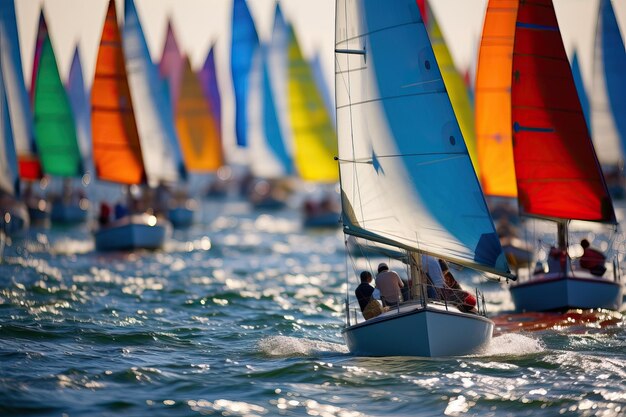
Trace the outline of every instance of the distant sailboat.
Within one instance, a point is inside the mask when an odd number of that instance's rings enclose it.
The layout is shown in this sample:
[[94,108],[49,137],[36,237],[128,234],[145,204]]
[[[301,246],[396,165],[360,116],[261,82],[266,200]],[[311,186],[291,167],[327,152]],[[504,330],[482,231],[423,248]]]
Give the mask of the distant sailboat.
[[[7,236],[15,233],[28,227],[29,221],[28,212],[24,203],[19,200],[20,186],[18,167],[18,162],[13,139],[13,133],[11,123],[2,67],[3,65],[3,57],[0,53],[0,175],[0,260],[2,257],[4,243]],[[0,45],[2,41],[3,32],[0,31]]]
[[511,92],[514,154],[519,206],[522,215],[555,221],[558,227],[557,244],[550,255],[558,261],[546,272],[537,270],[529,279],[509,288],[517,310],[526,311],[566,310],[572,308],[597,308],[618,309],[622,302],[622,290],[618,278],[619,271],[615,270],[615,279],[595,275],[588,271],[575,268],[568,255],[568,223],[572,220],[592,221],[613,225],[617,223],[612,203],[588,131],[561,36],[552,0],[533,0],[520,3],[517,15],[512,70],[512,88]]
[[351,353],[368,356],[445,356],[470,354],[487,345],[492,337],[493,322],[485,317],[481,308],[473,312],[463,311],[451,302],[431,296],[423,260],[426,254],[479,270],[510,277],[504,254],[501,248],[431,46],[425,26],[414,0],[358,1],[338,0],[336,11],[336,72],[337,122],[344,233],[393,247],[404,254],[402,259],[409,264],[412,299],[362,323],[353,323],[347,310],[347,325],[342,332]]
[[235,122],[236,138],[238,146],[247,146],[248,117],[247,112],[249,88],[249,76],[254,56],[259,46],[259,40],[255,25],[245,0],[233,0],[232,28],[231,51],[231,70],[235,95]]
[[84,193],[80,190],[74,190],[72,186],[72,178],[80,178],[84,175],[83,158],[79,148],[74,118],[68,97],[59,73],[55,55],[47,28],[44,14],[42,9],[40,16],[37,51],[35,57],[35,71],[33,75],[33,87],[31,91],[35,126],[36,141],[44,174],[54,177],[59,177],[63,179],[63,187],[62,194],[52,197],[51,208],[51,217],[52,221],[64,223],[74,223],[83,222],[87,219],[89,203]]
[[575,50],[573,56],[571,64],[572,73],[583,113],[585,117],[585,120],[591,133],[590,112],[590,107],[589,103],[588,96],[584,83],[581,71],[580,66],[578,55],[576,51]]
[[[86,89],[83,76],[83,72],[78,45],[75,49],[70,68],[66,89],[74,118],[79,145],[83,159],[83,165],[84,169],[89,175],[93,173],[93,161],[91,153],[91,118],[89,100],[89,95]],[[89,182],[91,178],[84,178],[85,183]]]
[[43,175],[36,150],[34,128],[34,122],[24,78],[17,26],[14,0],[0,0],[0,26],[1,36],[0,52],[3,58],[3,73],[16,151],[18,158],[20,178],[26,182],[25,187],[22,191],[22,197],[29,208],[29,212],[34,216],[30,219],[34,221],[46,220],[49,215],[49,209],[45,200],[36,195],[33,189],[33,182],[39,181]]
[[624,163],[626,152],[626,76],[626,50],[617,20],[610,0],[600,0],[599,11],[596,32],[593,71],[593,86],[591,96],[591,127],[595,148],[611,193],[617,198],[623,198],[626,194],[626,182],[624,176]]
[[[93,151],[96,175],[100,180],[129,185],[145,184],[147,179],[128,80],[123,48],[115,8],[115,0],[109,2],[98,53],[94,81],[91,94]],[[164,223],[155,216],[131,206],[131,214],[122,216],[111,223],[101,222],[101,227],[95,231],[96,250],[131,249],[139,248],[156,249],[163,245],[168,228],[168,223]]]
[[179,98],[183,72],[183,55],[178,45],[174,32],[171,20],[168,20],[166,36],[164,44],[163,51],[159,65],[159,73],[166,81],[169,94],[168,94],[171,105],[171,109],[175,109]]

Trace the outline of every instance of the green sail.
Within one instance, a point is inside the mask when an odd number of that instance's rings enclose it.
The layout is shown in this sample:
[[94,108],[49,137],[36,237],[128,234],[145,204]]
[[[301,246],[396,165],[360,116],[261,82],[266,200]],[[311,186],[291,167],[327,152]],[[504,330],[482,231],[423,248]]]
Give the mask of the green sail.
[[34,87],[33,106],[34,110],[36,143],[43,167],[43,171],[48,175],[68,177],[80,177],[83,173],[82,161],[77,139],[75,126],[69,100],[60,77],[53,48],[44,23],[42,40],[39,60],[39,64],[36,70],[36,80]]

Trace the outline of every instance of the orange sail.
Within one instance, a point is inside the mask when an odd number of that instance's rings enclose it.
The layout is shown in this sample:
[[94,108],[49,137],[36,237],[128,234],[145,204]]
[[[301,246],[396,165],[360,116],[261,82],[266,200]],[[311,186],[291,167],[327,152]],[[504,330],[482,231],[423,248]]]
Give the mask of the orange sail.
[[480,168],[480,179],[484,194],[492,196],[517,197],[517,192],[512,142],[511,105],[511,82],[512,60],[516,19],[519,0],[489,0],[485,19],[479,56],[475,95],[478,164]]
[[208,103],[204,95],[200,81],[191,67],[189,60],[186,56],[184,59],[179,96],[176,106],[176,126],[183,154],[185,165],[190,172],[215,172],[223,163],[220,135],[217,122],[214,118]]
[[98,53],[95,73],[91,96],[93,156],[97,177],[102,180],[126,184],[137,184],[145,182],[146,177],[142,159],[136,123],[134,116],[128,83],[120,34],[115,7],[115,0],[110,0],[104,25]]

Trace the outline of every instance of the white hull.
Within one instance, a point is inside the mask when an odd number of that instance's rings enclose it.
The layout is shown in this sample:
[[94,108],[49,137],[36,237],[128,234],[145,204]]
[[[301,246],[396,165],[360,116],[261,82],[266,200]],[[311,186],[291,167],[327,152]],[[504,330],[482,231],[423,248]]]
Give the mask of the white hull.
[[619,283],[581,271],[574,271],[575,276],[567,276],[559,272],[534,275],[531,280],[509,287],[517,311],[563,311],[574,308],[588,309],[599,308],[614,310],[618,310],[622,303],[622,288]]
[[448,310],[443,306],[431,303],[424,309],[418,303],[400,307],[400,312],[393,310],[372,319],[345,328],[342,333],[351,353],[360,356],[411,356],[432,357],[465,355],[477,352],[491,341],[494,325],[492,321],[482,316],[461,312],[452,307]]
[[52,205],[51,214],[50,214],[52,222],[65,223],[69,224],[72,223],[81,223],[86,221],[88,216],[88,211],[82,208],[77,204],[68,205],[61,202],[53,202]]
[[95,243],[96,250],[103,251],[145,249],[158,249],[162,247],[170,228],[169,222],[157,221],[155,217],[150,215],[133,215],[121,219],[105,227],[101,228],[94,233]]

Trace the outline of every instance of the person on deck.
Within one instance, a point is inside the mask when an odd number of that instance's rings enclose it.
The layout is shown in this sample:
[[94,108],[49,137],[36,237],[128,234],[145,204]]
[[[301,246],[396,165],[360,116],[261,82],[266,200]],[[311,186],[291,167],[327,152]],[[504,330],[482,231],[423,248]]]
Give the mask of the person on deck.
[[582,268],[587,269],[594,275],[601,276],[606,272],[605,261],[606,263],[606,257],[599,251],[590,247],[590,242],[586,239],[582,239],[580,243],[583,249],[583,254],[579,261]]
[[380,290],[381,298],[385,306],[393,307],[397,306],[402,298],[401,289],[405,286],[398,274],[394,271],[389,270],[387,263],[380,263],[378,266],[378,273],[376,277],[376,288]]
[[109,222],[110,221],[111,209],[109,205],[105,202],[104,201],[100,203],[100,208],[98,220],[100,226],[106,226]]

